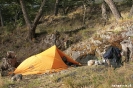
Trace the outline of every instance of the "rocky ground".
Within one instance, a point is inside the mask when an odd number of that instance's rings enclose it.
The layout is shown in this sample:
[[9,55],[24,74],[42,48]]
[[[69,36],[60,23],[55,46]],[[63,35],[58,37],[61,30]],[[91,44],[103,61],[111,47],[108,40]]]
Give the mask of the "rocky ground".
[[127,37],[131,37],[131,41],[132,41],[133,31],[133,25],[132,21],[128,22],[124,22],[120,24],[115,23],[110,25],[105,29],[107,30],[97,30],[95,35],[90,38],[87,39],[83,41],[76,44],[74,44],[66,50],[64,52],[79,62],[83,64],[86,64],[88,60],[93,59],[102,59],[103,54],[106,48],[107,47],[111,45],[115,46],[121,49],[120,41],[121,43],[123,40],[129,38]]

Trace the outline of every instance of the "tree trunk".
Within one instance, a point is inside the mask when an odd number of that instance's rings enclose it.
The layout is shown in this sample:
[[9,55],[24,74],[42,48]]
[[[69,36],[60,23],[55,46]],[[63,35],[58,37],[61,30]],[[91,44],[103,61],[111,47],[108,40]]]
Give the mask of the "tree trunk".
[[15,27],[18,19],[19,19],[19,15],[20,11],[16,10],[14,18],[15,23],[14,21],[14,25]]
[[1,8],[0,11],[0,20],[2,21],[0,21],[2,28],[4,26],[3,19],[1,12]]
[[[133,13],[133,4],[130,10],[129,17],[128,15],[129,18],[132,17]],[[133,1],[132,0],[132,2],[133,2]]]
[[25,21],[29,29],[29,39],[31,40],[35,38],[35,32],[37,25],[38,22],[42,15],[44,4],[45,6],[45,0],[42,1],[44,2],[42,2],[39,10],[32,24],[31,21],[30,22],[29,17],[27,13],[25,4],[23,0],[20,0],[20,2],[23,14]]
[[117,20],[121,19],[122,18],[121,15],[115,5],[113,0],[104,0],[108,5],[110,8],[112,12],[116,19]]
[[106,7],[105,3],[106,4],[104,0],[101,6],[102,13],[102,17],[105,21],[106,20],[108,19],[107,14]]
[[31,26],[31,21],[30,23],[29,17],[27,13],[25,4],[23,0],[20,0],[20,3],[23,14],[25,21],[29,29],[33,28]]
[[58,10],[59,6],[58,8],[59,4],[59,0],[56,0],[55,7],[55,12],[54,13],[56,17],[58,14]]
[[85,25],[86,12],[86,6],[84,0],[83,2],[83,25]]
[[62,3],[63,9],[62,7],[63,12],[63,16],[64,15],[68,14],[66,12],[67,9],[69,9],[69,6],[66,6],[66,4],[68,1],[67,0],[63,0],[63,5]]
[[30,37],[29,35],[30,39],[36,38],[35,37],[35,31],[38,23],[43,13],[44,8],[43,10],[43,8],[45,4],[45,1],[47,0],[43,0],[43,2],[42,2],[38,12],[33,22],[32,27],[32,28],[29,33]]

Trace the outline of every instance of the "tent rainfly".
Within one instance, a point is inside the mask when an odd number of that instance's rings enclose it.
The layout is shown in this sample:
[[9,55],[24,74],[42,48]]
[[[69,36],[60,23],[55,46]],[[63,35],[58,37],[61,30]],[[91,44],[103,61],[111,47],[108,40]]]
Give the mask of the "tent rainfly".
[[70,62],[76,65],[80,65],[81,64],[77,62],[68,56],[66,55],[54,45],[55,46],[53,46],[46,50],[36,55],[34,55],[24,60],[16,69],[13,73],[18,74],[26,75],[33,74],[42,74],[48,72],[57,72],[64,69],[67,69],[68,67],[61,58],[65,56],[68,62]]

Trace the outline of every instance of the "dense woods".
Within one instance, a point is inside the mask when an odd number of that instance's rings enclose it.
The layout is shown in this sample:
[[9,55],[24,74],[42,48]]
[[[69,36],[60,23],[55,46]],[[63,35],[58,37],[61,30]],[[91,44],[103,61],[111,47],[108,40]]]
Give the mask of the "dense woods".
[[[90,8],[87,7],[95,8],[94,6],[102,5],[101,6],[101,12],[102,10],[101,16],[107,21],[107,13],[106,8],[110,7],[110,10],[114,16],[117,21],[121,19],[122,18],[121,13],[117,7],[117,3],[116,4],[113,0],[104,0],[100,2],[96,3],[98,2],[94,0],[30,0],[26,1],[22,0],[11,0],[13,1],[7,0],[1,0],[0,3],[0,26],[2,27],[11,25],[13,29],[17,27],[18,26],[22,26],[27,25],[28,29],[27,34],[28,32],[28,36],[27,38],[31,40],[35,38],[35,31],[41,17],[46,15],[46,13],[52,14],[56,16],[59,14],[63,16],[63,15],[67,15],[70,11],[71,10],[76,7],[77,8],[81,6],[82,8],[83,6],[83,24],[85,24],[86,14],[86,10]],[[126,3],[131,6],[131,9],[129,12],[129,17],[131,17],[133,13],[133,6],[130,5],[132,5],[132,0],[124,0],[124,1],[117,2],[120,3],[122,3],[120,2]],[[96,12],[95,14],[97,14]]]

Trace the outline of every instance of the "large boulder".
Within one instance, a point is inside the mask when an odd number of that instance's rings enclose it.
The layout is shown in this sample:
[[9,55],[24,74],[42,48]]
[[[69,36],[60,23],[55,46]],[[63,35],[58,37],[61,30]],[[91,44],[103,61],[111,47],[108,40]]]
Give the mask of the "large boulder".
[[0,67],[1,72],[1,76],[6,76],[8,72],[13,72],[15,69],[19,64],[17,61],[16,54],[15,55],[14,51],[7,51],[7,55],[6,58],[2,58],[2,61]]

